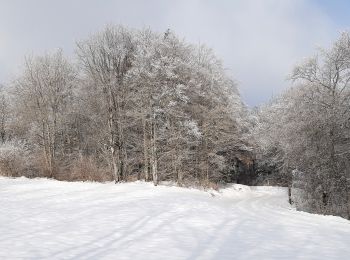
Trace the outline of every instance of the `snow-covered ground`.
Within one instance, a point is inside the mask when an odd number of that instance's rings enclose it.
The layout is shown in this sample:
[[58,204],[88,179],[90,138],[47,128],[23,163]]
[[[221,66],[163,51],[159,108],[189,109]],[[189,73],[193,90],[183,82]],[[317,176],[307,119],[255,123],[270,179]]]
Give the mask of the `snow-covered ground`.
[[16,179],[0,178],[0,259],[192,259],[350,259],[350,222],[338,217],[314,215],[296,211],[288,205],[286,190],[281,188],[263,187],[250,188],[242,185],[235,185],[220,192],[205,192],[191,189],[163,186],[154,187],[150,184],[141,182],[124,184],[71,183],[42,179],[31,180],[23,178]]

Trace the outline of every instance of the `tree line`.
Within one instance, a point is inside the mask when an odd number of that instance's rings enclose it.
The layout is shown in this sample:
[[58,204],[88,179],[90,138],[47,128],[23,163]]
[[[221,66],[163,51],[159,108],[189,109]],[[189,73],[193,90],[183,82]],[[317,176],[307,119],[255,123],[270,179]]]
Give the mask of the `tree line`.
[[140,179],[153,182],[156,186],[160,180],[172,180],[181,185],[187,182],[202,185],[221,182],[236,171],[231,163],[236,155],[231,152],[246,149],[246,110],[241,100],[235,83],[227,75],[222,63],[208,47],[189,44],[168,30],[164,33],[156,33],[148,29],[136,30],[121,26],[108,26],[103,30],[76,44],[76,57],[70,60],[66,58],[61,50],[44,55],[26,57],[22,71],[11,84],[2,90],[0,101],[0,133],[2,144],[0,150],[0,165],[2,174],[10,176],[24,175],[29,177],[42,176],[64,180],[126,181]]

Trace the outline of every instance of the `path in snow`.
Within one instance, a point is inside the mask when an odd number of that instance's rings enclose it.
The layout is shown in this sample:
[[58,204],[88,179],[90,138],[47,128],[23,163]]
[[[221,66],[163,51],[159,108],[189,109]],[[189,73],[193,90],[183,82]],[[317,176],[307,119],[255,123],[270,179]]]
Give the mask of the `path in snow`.
[[0,259],[162,259],[326,259],[350,259],[350,222],[338,217],[314,215],[295,211],[288,205],[286,190],[281,188],[263,187],[250,188],[242,185],[235,185],[220,192],[204,192],[196,190],[163,186],[154,187],[148,183],[109,184],[86,183],[71,183],[42,179],[31,180],[23,178],[16,179],[0,178]]

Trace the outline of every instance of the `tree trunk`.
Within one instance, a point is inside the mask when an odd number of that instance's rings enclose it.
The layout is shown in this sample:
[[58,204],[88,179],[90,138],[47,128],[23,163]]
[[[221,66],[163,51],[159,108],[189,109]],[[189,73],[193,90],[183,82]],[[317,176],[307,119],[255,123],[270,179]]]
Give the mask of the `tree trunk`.
[[108,108],[109,116],[108,120],[109,134],[109,149],[111,154],[112,166],[112,170],[115,182],[116,183],[120,181],[120,174],[118,165],[119,163],[118,159],[116,154],[117,148],[115,137],[115,123],[113,111],[113,107],[112,94],[110,89],[108,100],[109,107]]
[[115,149],[112,147],[110,147],[112,159],[113,176],[114,176],[115,183],[119,182],[120,180],[118,165],[116,156],[115,155]]
[[[153,182],[156,187],[158,184],[158,178],[157,165],[157,161],[156,138],[156,127],[155,120],[153,120],[152,124],[151,139],[151,163]],[[155,115],[154,114],[154,118],[152,119],[155,119]]]
[[143,162],[144,160],[143,168],[145,181],[149,181],[149,157],[147,136],[146,121],[145,117],[143,115],[142,119],[143,129]]

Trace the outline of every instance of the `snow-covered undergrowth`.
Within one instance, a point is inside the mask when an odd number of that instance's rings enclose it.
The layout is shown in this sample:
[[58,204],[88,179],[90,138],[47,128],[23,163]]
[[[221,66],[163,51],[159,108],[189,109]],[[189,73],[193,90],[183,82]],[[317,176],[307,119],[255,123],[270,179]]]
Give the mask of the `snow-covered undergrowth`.
[[350,259],[350,222],[338,217],[314,215],[296,211],[290,207],[287,201],[287,192],[284,188],[262,187],[249,187],[241,185],[233,185],[220,191],[203,192],[198,190],[164,186],[154,187],[150,184],[141,182],[121,184],[77,183],[70,183],[44,179],[18,179],[0,178],[0,259]]

